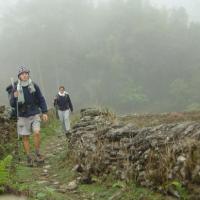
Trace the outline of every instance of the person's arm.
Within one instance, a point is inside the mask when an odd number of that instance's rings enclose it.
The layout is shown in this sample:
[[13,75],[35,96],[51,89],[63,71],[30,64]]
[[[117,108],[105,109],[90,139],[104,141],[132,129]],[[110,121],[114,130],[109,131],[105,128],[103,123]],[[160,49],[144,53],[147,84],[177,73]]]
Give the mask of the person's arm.
[[9,102],[11,107],[15,108],[17,104],[17,96],[19,95],[16,94],[17,92],[16,88],[13,88],[13,87],[9,89],[11,90],[10,95]]
[[54,97],[54,101],[53,104],[55,108],[58,104],[58,97],[56,97],[58,96]]
[[38,85],[34,84],[35,88],[36,91],[35,96],[36,97],[38,102],[38,106],[40,107],[42,113],[47,113],[48,112],[47,109],[47,105],[44,97],[41,92],[41,91]]
[[40,86],[38,86],[35,84],[34,84],[36,92],[36,97],[38,101],[38,104],[40,108],[43,115],[43,120],[46,121],[48,120],[47,114],[48,110],[47,111],[47,106],[44,96],[43,96],[39,87]]
[[68,97],[69,107],[71,111],[72,113],[73,111],[73,107],[69,94]]

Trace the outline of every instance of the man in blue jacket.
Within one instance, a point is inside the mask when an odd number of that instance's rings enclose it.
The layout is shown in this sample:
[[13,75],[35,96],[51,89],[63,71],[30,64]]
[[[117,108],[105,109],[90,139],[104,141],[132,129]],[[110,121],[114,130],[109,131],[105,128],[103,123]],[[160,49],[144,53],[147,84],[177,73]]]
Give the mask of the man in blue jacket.
[[57,95],[54,100],[54,106],[57,107],[58,111],[58,115],[60,120],[62,124],[62,126],[66,136],[68,137],[70,133],[70,122],[69,118],[70,112],[73,112],[73,106],[71,102],[70,96],[69,95],[65,90],[64,86],[60,86],[59,89],[59,91]]
[[10,100],[10,104],[11,106],[16,108],[18,112],[17,115],[18,115],[17,126],[18,135],[22,136],[24,148],[27,155],[27,160],[28,166],[33,166],[33,162],[34,160],[31,155],[30,152],[30,148],[29,137],[33,131],[34,140],[35,152],[35,156],[37,162],[43,162],[45,158],[41,155],[40,150],[40,121],[41,123],[40,115],[41,111],[42,113],[42,118],[45,122],[46,121],[48,120],[47,111],[47,107],[46,102],[42,94],[38,85],[33,82],[32,81],[29,75],[30,71],[24,67],[20,67],[18,74],[18,80],[17,85],[14,86],[11,96]]

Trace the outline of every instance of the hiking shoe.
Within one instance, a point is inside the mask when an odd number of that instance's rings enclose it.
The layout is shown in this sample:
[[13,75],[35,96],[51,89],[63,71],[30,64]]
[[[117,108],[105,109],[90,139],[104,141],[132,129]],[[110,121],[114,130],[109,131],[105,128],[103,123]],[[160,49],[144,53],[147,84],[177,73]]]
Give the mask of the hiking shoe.
[[31,156],[28,156],[27,159],[27,166],[29,167],[33,167],[34,166],[34,162]]
[[71,132],[70,131],[66,131],[65,134],[67,138],[69,138],[71,134]]
[[38,163],[44,163],[44,156],[40,154],[36,154],[35,161]]

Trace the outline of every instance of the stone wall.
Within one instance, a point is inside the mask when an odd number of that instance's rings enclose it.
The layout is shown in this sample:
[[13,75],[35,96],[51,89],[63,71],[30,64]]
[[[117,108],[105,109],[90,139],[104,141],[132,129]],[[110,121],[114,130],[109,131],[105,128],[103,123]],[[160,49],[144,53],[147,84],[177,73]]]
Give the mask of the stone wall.
[[0,106],[0,161],[6,153],[10,153],[16,151],[17,146],[16,143],[16,137],[17,139],[16,132],[16,123],[14,120],[10,120],[9,117],[9,113],[5,106]]
[[[155,126],[145,127],[140,127],[129,120],[124,120],[116,117],[107,111],[103,111],[96,109],[83,109],[81,112],[81,117],[79,122],[75,124],[72,130],[72,134],[70,140],[70,155],[78,165],[77,169],[89,177],[95,175],[104,177],[111,173],[118,179],[127,181],[132,180],[136,181],[140,185],[158,190],[162,192],[168,192],[179,198],[179,194],[174,187],[174,179],[182,186],[185,186],[190,192],[195,188],[199,189],[200,179],[200,122],[192,120],[186,117],[186,114],[179,114],[184,119],[175,121],[177,122],[163,123]],[[159,115],[156,115],[156,116],[159,121]],[[143,118],[148,118],[145,114]],[[138,117],[142,120],[142,116]]]

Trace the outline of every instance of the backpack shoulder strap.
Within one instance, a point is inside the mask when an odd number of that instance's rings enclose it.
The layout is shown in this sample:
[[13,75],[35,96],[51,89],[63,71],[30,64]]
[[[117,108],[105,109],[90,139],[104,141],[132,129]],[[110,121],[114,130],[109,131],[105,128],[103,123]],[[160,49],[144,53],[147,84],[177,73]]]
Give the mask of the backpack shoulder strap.
[[36,88],[40,87],[33,81],[32,82],[32,83],[36,91]]
[[65,97],[68,97],[69,95],[69,93],[67,92],[65,92]]
[[[6,87],[6,90],[8,92],[9,95],[13,91],[13,89],[16,89],[17,88],[17,81],[14,82],[14,86],[11,84],[9,86]],[[14,88],[13,88],[14,87]]]

